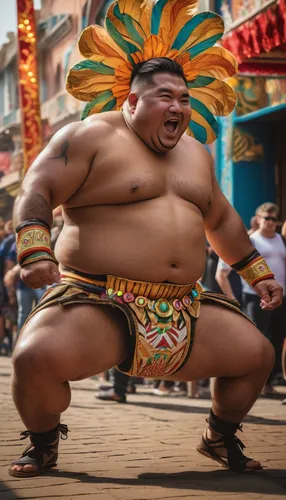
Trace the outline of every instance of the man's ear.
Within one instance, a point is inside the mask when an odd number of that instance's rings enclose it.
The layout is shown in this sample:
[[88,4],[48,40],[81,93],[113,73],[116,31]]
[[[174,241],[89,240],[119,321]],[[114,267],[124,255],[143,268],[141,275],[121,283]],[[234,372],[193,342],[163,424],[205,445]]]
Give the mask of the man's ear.
[[133,92],[129,94],[128,99],[128,107],[131,114],[133,114],[136,108],[138,100],[137,94]]

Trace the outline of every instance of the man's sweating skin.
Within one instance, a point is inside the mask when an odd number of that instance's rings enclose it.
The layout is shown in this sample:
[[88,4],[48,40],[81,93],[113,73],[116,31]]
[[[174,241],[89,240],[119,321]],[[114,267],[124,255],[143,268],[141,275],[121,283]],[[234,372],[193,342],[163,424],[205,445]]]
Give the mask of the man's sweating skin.
[[[203,273],[205,261],[205,232],[213,249],[229,264],[239,261],[252,251],[253,247],[238,215],[225,198],[216,181],[211,159],[202,144],[183,134],[188,125],[191,115],[187,89],[183,79],[175,74],[154,74],[151,86],[132,89],[122,112],[113,112],[91,117],[82,122],[69,125],[56,134],[28,172],[15,205],[14,218],[15,225],[31,218],[38,218],[51,225],[53,208],[63,204],[64,227],[56,246],[56,256],[60,264],[92,274],[111,274],[137,280],[157,282],[167,281],[183,284],[195,282]],[[75,305],[64,311],[56,305],[37,313],[23,329],[14,353],[13,397],[24,424],[34,432],[44,432],[55,427],[70,401],[69,380],[89,377],[120,363],[125,358],[125,341],[128,331],[124,315],[110,307]],[[196,338],[191,355],[184,366],[173,378],[184,381],[217,376],[213,407],[215,414],[225,420],[239,423],[254,403],[272,367],[274,355],[269,342],[242,316],[213,305],[203,304],[196,328]],[[28,285],[36,288],[59,280],[58,267],[50,261],[40,261],[22,268],[21,276]],[[282,300],[281,287],[272,279],[256,284],[256,290],[269,309],[278,306]],[[170,118],[177,119],[177,130],[166,129],[165,122]],[[33,465],[12,467],[26,471],[36,469]],[[216,435],[208,429],[208,437],[215,439]],[[251,461],[249,467],[257,468],[258,462]]]

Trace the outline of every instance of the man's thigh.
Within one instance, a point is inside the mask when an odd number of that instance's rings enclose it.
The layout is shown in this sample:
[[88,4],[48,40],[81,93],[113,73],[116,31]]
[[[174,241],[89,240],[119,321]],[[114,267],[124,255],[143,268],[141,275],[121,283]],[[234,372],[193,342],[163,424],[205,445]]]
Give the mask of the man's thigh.
[[269,342],[251,322],[241,315],[223,307],[204,303],[201,307],[201,314],[196,324],[193,347],[191,354],[184,366],[175,374],[170,378],[178,380],[195,380],[212,377],[236,377],[245,375],[255,369],[256,364],[261,363],[261,358],[268,347]]
[[85,378],[106,370],[123,361],[125,354],[125,344],[128,333],[128,328],[124,313],[108,306],[82,305],[58,306],[52,306],[35,314],[23,328],[17,342],[14,354],[14,359],[21,357],[25,360],[30,358],[35,366],[47,367],[53,376],[63,381]]

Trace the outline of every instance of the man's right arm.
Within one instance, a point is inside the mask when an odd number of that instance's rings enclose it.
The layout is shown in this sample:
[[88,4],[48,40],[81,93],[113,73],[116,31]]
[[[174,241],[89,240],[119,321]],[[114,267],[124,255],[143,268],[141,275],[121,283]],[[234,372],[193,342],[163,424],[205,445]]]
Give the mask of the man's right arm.
[[[13,217],[14,226],[18,232],[18,258],[22,268],[21,273],[22,280],[31,288],[40,288],[45,284],[49,285],[60,280],[58,268],[51,249],[44,241],[48,241],[49,229],[53,223],[52,210],[56,207],[65,203],[80,187],[87,177],[96,151],[96,127],[90,126],[90,122],[78,122],[65,127],[55,134],[48,145],[37,158],[29,170],[23,181],[20,192],[15,202]],[[40,235],[36,239],[36,244],[32,243],[32,248],[26,249],[25,244],[25,237],[34,233],[35,223],[40,225],[36,229]],[[38,244],[42,253],[39,255]],[[38,241],[44,242],[39,245]]]
[[23,222],[32,219],[39,219],[45,223],[50,227],[52,223],[52,210],[66,201],[75,193],[84,181],[88,174],[95,150],[91,151],[90,140],[90,132],[83,122],[76,122],[65,127],[55,134],[46,148],[42,151],[28,171],[23,181],[20,192],[15,202],[13,214],[14,227]]

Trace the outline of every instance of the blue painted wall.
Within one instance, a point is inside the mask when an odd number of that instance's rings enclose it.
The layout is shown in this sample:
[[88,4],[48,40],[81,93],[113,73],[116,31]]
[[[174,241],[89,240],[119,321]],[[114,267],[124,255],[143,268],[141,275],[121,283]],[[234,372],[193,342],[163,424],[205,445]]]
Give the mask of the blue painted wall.
[[275,157],[274,138],[271,133],[271,129],[269,122],[267,132],[266,129],[266,123],[260,124],[253,123],[243,127],[246,132],[254,135],[260,140],[263,145],[264,152],[264,156],[261,161],[251,162],[241,162],[233,164],[233,205],[239,213],[247,227],[249,227],[249,221],[254,214],[256,207],[267,201],[275,202],[276,198],[275,173]]
[[264,151],[264,156],[261,161],[251,162],[243,162],[235,163],[228,160],[225,153],[228,145],[228,141],[226,135],[231,125],[228,118],[223,118],[219,120],[220,126],[220,135],[216,144],[216,175],[222,190],[242,218],[246,227],[249,227],[249,221],[254,214],[256,207],[267,201],[271,201],[275,203],[276,197],[275,174],[275,139],[273,136],[275,128],[270,126],[270,123],[264,122],[259,124],[254,121],[247,124],[243,124],[243,130],[256,137],[260,140],[263,145]]

